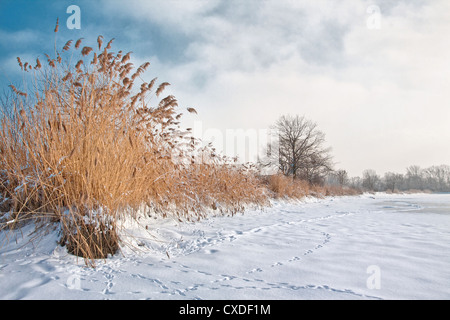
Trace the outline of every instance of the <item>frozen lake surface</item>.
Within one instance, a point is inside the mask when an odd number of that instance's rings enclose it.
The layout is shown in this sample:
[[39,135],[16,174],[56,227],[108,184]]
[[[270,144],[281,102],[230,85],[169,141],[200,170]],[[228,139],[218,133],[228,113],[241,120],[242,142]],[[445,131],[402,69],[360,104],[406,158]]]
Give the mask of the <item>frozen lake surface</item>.
[[[233,217],[214,217],[195,223],[180,223],[170,220],[141,219],[138,223],[126,223],[126,232],[134,236],[128,238],[121,253],[105,261],[99,261],[96,269],[86,267],[83,261],[67,254],[65,249],[56,245],[58,234],[52,232],[37,242],[30,243],[32,227],[24,232],[24,237],[1,234],[0,269],[0,299],[290,299],[450,299],[450,194],[418,194],[410,195],[366,194],[361,196],[308,199],[298,203],[276,202],[264,210],[251,210]],[[3,245],[6,236],[12,241]]]

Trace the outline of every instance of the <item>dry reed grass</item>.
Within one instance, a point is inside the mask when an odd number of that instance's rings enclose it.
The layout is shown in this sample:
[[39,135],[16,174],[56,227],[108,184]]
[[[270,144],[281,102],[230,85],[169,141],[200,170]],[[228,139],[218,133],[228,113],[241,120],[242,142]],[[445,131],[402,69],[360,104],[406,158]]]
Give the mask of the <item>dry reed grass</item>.
[[352,188],[347,186],[331,185],[325,185],[324,187],[324,191],[321,192],[326,196],[345,196],[358,195],[362,194],[362,191],[357,189]]
[[295,180],[291,177],[286,176],[282,174],[278,174],[276,175],[272,175],[265,178],[267,186],[272,193],[275,198],[285,198],[300,199],[310,194],[310,187],[309,183],[303,180]]
[[[150,64],[146,62],[135,70],[130,60],[131,53],[111,52],[112,40],[103,48],[103,37],[99,35],[96,48],[81,45],[82,39],[77,40],[73,49],[72,40],[68,41],[61,51],[56,51],[53,58],[46,54],[47,64],[36,61],[36,67],[17,59],[22,72],[32,75],[33,89],[21,91],[11,84],[14,96],[9,105],[4,105],[0,123],[0,190],[3,199],[2,206],[9,213],[4,215],[2,227],[16,227],[25,220],[36,219],[60,223],[62,231],[61,244],[66,246],[70,252],[85,258],[88,264],[94,265],[94,260],[117,252],[120,240],[116,231],[116,222],[126,213],[131,215],[144,203],[156,208],[166,216],[169,211],[180,219],[198,219],[205,216],[207,207],[234,213],[247,204],[263,204],[267,199],[260,182],[254,175],[227,161],[216,161],[211,150],[203,149],[210,161],[206,163],[197,163],[192,160],[195,156],[194,139],[188,135],[181,135],[177,99],[170,95],[152,103],[160,97],[169,83],[156,84],[156,78],[146,84],[141,77]],[[69,61],[78,55],[73,66],[64,59],[70,53]],[[195,108],[188,108],[187,112],[196,113]]]
[[361,191],[346,186],[328,185],[313,185],[304,180],[296,179],[280,174],[265,177],[264,180],[267,187],[272,193],[273,198],[296,199],[301,199],[307,196],[322,198],[326,196],[335,196],[356,195],[361,194]]

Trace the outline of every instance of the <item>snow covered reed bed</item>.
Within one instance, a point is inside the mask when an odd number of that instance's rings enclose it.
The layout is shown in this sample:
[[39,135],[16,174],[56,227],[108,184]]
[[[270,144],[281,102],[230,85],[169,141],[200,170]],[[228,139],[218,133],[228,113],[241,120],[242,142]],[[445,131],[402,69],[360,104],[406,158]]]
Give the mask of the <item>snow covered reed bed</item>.
[[[99,262],[96,269],[88,268],[56,243],[58,239],[57,231],[49,231],[37,246],[30,243],[32,227],[16,233],[17,241],[10,241],[0,256],[0,298],[5,299],[414,299],[450,299],[450,195],[418,194],[404,195],[366,194],[361,196],[310,198],[297,202],[274,201],[271,208],[263,210],[247,210],[244,215],[210,217],[199,222],[179,223],[176,219],[142,218],[128,221],[123,229],[131,238],[121,254]],[[7,233],[1,233],[2,241]]]
[[[161,96],[170,83],[164,82],[157,84],[157,78],[147,82],[142,78],[150,63],[146,62],[136,69],[131,61],[131,53],[111,52],[113,40],[103,44],[103,37],[99,36],[94,47],[85,46],[82,39],[67,42],[60,51],[55,41],[54,56],[45,55],[47,63],[38,59],[34,63],[17,60],[26,81],[21,89],[11,84],[12,98],[1,102],[0,119],[0,229],[22,227],[25,221],[39,219],[51,229],[53,222],[59,223],[63,234],[61,241],[89,262],[116,252],[118,239],[115,232],[105,232],[104,228],[96,229],[85,223],[84,217],[101,211],[113,230],[120,215],[126,212],[131,215],[143,204],[156,208],[164,216],[167,209],[175,207],[174,214],[181,220],[204,218],[206,208],[214,207],[221,211],[235,213],[248,204],[266,204],[267,198],[261,183],[249,170],[217,155],[211,147],[201,148],[188,129],[182,130],[180,125],[181,111],[174,95]],[[187,112],[196,113],[194,108],[188,107]]]

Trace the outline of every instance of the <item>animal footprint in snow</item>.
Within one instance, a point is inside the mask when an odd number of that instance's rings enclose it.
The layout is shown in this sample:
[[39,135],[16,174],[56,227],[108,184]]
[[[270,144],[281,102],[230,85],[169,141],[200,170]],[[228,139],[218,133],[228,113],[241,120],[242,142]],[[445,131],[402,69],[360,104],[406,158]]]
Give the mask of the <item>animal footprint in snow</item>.
[[284,264],[280,262],[277,262],[273,264],[272,263],[271,267],[280,266]]
[[108,282],[105,289],[101,292],[106,295],[107,294],[111,294],[111,290],[113,286],[113,283],[112,282]]
[[257,268],[253,269],[250,271],[246,273],[249,273],[261,272],[264,271],[260,268]]

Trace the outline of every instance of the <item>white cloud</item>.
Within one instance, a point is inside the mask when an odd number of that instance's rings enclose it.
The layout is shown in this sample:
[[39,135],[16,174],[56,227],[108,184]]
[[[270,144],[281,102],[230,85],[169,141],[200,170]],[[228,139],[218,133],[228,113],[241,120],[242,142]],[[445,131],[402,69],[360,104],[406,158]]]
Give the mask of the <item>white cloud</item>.
[[363,169],[372,168],[382,173],[386,171],[401,171],[411,164],[428,165],[450,162],[450,148],[445,147],[450,138],[447,122],[450,118],[448,85],[450,72],[450,38],[444,36],[450,32],[450,22],[446,15],[450,8],[448,1],[418,2],[380,2],[381,28],[373,31],[367,28],[367,7],[374,3],[367,1],[255,1],[190,1],[133,1],[113,6],[117,12],[125,13],[157,26],[174,37],[187,39],[181,62],[157,66],[163,78],[175,85],[174,92],[181,104],[197,107],[205,128],[263,128],[274,122],[279,115],[287,113],[303,114],[318,123],[334,150],[335,160],[352,174],[361,174]]
[[34,30],[28,29],[21,30],[13,32],[8,32],[0,29],[0,45],[5,46],[19,46],[23,47],[37,44],[42,40],[42,34]]

